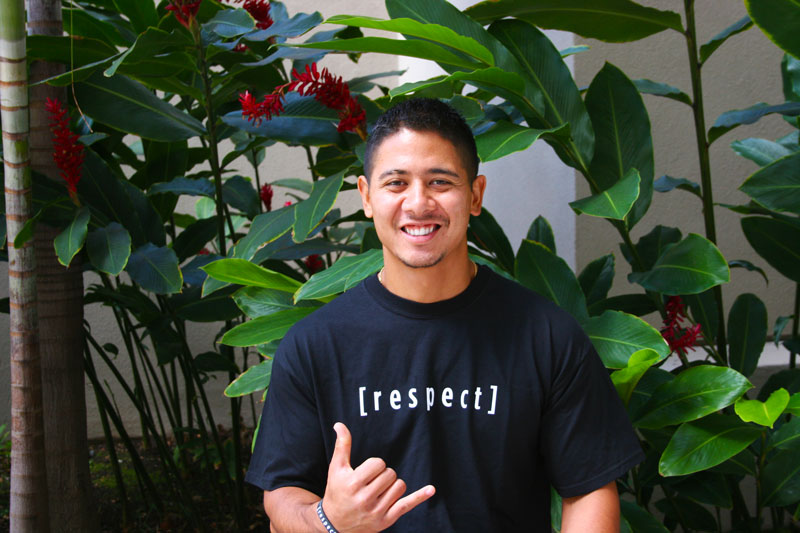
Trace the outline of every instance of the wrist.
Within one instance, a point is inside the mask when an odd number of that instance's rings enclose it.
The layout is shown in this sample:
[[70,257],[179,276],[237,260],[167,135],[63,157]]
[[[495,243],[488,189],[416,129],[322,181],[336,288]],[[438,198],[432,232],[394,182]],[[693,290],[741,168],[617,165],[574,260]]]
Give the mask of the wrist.
[[326,533],[339,533],[326,514],[323,505],[323,498],[315,506],[315,512],[319,521],[323,528]]

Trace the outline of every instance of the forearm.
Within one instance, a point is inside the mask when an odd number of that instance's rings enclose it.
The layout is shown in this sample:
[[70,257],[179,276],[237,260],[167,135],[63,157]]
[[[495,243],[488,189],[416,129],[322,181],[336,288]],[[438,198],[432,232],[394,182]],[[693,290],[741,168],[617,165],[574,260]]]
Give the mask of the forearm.
[[618,494],[615,481],[587,494],[572,498],[565,498],[562,502],[562,533],[576,533],[590,531],[594,533],[615,533],[619,531],[620,515]]
[[264,508],[270,519],[271,531],[275,533],[305,533],[312,532],[327,533],[316,513],[316,506],[320,498],[312,492],[296,487],[285,487],[270,491],[264,491]]

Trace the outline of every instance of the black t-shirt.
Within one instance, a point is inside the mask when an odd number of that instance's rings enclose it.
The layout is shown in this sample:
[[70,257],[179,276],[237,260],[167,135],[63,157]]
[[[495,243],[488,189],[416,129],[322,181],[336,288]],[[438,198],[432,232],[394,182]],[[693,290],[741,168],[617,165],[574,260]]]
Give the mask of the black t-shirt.
[[293,485],[323,496],[336,437],[333,426],[338,420],[346,424],[352,435],[351,463],[354,468],[370,457],[381,457],[407,483],[408,493],[433,483],[437,494],[399,519],[389,531],[549,531],[550,484],[565,498],[588,493],[619,477],[644,457],[618,395],[590,341],[570,315],[542,297],[482,267],[466,290],[452,299],[429,304],[408,301],[389,292],[373,276],[296,324],[282,341],[276,356],[253,456],[246,479],[266,491]]

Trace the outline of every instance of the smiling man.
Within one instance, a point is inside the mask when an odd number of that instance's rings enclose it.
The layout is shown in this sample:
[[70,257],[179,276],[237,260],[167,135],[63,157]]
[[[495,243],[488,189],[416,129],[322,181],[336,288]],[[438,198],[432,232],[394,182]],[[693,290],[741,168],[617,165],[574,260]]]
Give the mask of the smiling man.
[[247,479],[264,490],[264,505],[274,532],[475,531],[550,531],[550,486],[562,495],[562,532],[619,532],[619,504],[615,480],[644,457],[623,407],[594,348],[571,316],[545,299],[475,263],[468,256],[467,231],[470,215],[479,215],[487,179],[479,174],[473,133],[455,110],[437,100],[413,99],[393,107],[379,119],[368,139],[364,175],[357,180],[365,214],[372,219],[383,247],[384,269],[292,327],[275,356],[272,378]]

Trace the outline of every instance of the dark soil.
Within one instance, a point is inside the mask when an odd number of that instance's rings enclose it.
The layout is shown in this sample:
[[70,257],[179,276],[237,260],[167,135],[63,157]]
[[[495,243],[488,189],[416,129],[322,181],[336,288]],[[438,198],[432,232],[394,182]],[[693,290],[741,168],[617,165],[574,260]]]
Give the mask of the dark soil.
[[[262,491],[247,484],[245,491],[247,505],[241,528],[237,527],[231,508],[232,492],[223,482],[210,483],[208,472],[201,463],[190,459],[181,479],[184,490],[184,498],[177,497],[178,492],[165,473],[156,450],[144,447],[139,439],[135,444],[156,489],[156,495],[139,487],[131,459],[124,446],[118,442],[115,447],[125,488],[126,497],[124,501],[117,485],[108,450],[103,442],[91,443],[89,463],[93,486],[93,494],[102,532],[183,532],[206,531],[210,532],[269,531],[269,525],[262,506]],[[9,531],[10,457],[0,453],[0,531]],[[245,460],[249,457],[250,435],[243,439]],[[158,509],[154,501],[160,502],[162,509]]]

